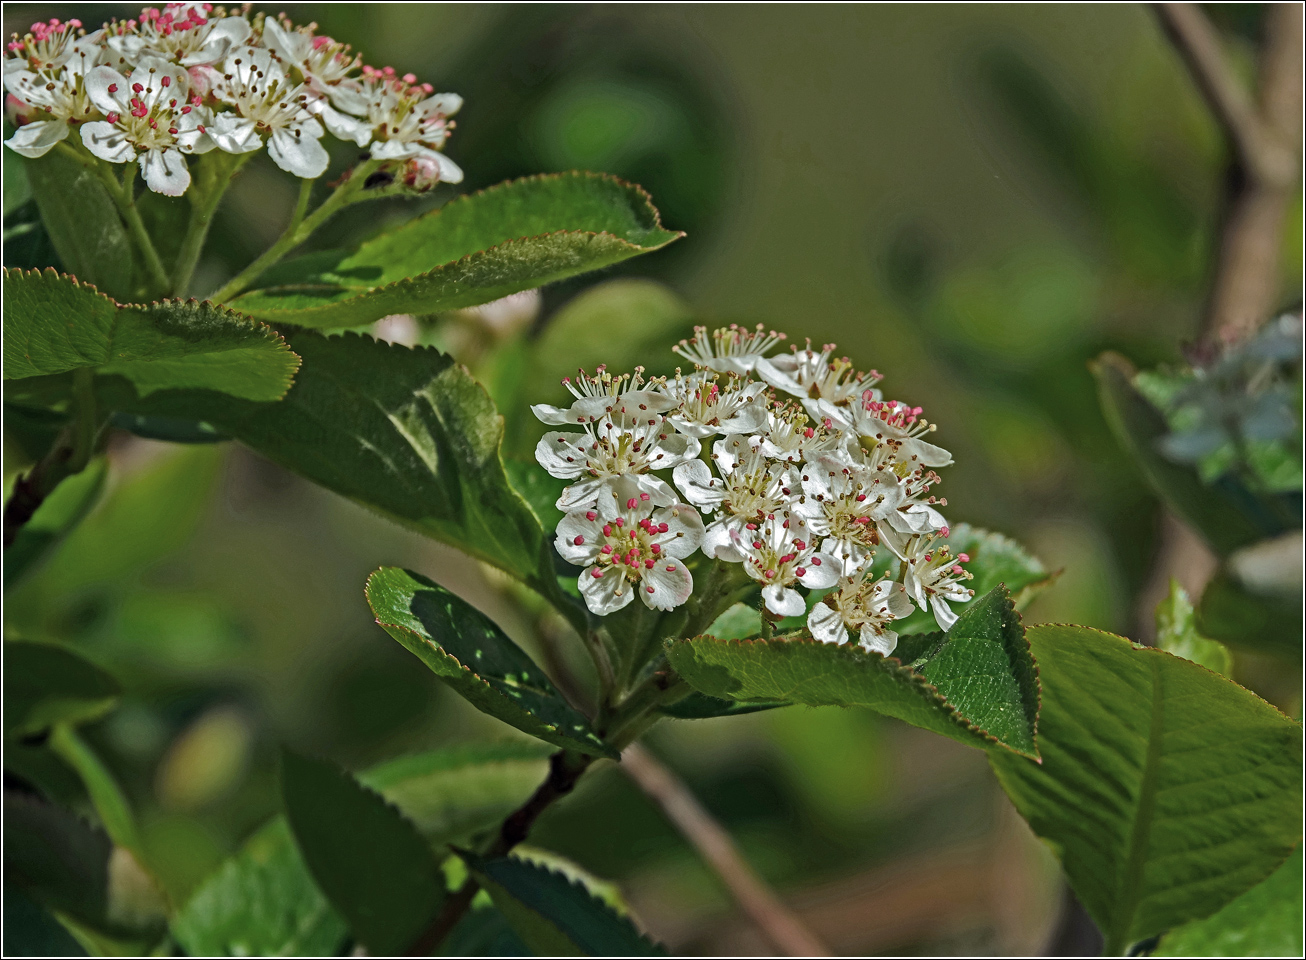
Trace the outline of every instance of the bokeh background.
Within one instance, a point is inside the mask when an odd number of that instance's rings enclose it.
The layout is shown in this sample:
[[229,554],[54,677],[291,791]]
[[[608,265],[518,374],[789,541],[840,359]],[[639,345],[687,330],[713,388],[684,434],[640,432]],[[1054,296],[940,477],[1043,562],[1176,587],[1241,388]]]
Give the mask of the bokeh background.
[[[1087,360],[1112,348],[1143,364],[1178,359],[1180,342],[1196,336],[1221,208],[1226,157],[1215,126],[1152,16],[1141,6],[287,4],[276,8],[354,45],[372,65],[389,64],[467,98],[448,152],[468,173],[460,192],[525,174],[579,168],[611,172],[644,185],[682,242],[617,269],[545,290],[528,335],[544,336],[560,312],[580,329],[556,363],[673,366],[667,347],[697,322],[766,323],[817,343],[833,341],[861,367],[881,370],[888,394],[923,406],[956,460],[941,484],[950,516],[1014,536],[1062,576],[1025,614],[1027,621],[1072,621],[1130,633],[1156,541],[1160,512],[1099,415]],[[466,706],[373,624],[361,587],[378,564],[408,565],[463,593],[529,646],[534,629],[503,583],[454,551],[420,539],[232,445],[174,447],[121,435],[113,441],[111,491],[45,567],[6,595],[6,620],[26,636],[72,642],[125,681],[126,705],[88,732],[139,804],[153,858],[178,901],[277,807],[275,752],[281,742],[359,768],[401,753],[515,734]],[[980,753],[865,711],[792,708],[727,719],[661,724],[648,745],[685,779],[816,933],[841,954],[1034,953],[1092,943],[1071,921],[1056,864],[1007,805]],[[618,883],[648,930],[679,952],[749,954],[769,949],[658,810],[610,763],[543,819],[533,840]],[[224,205],[196,292],[212,288],[275,238],[293,207],[295,184],[259,155]],[[509,420],[510,452],[529,455],[535,435],[525,404],[556,398],[555,371],[516,371],[473,316],[386,327],[460,352],[491,386]],[[350,210],[314,241],[327,246],[446,201],[455,191],[444,187],[425,199]],[[127,5],[4,5],[5,34],[52,15],[92,23],[137,12]],[[1258,21],[1256,7],[1212,7],[1235,53],[1250,72]],[[1284,304],[1300,302],[1301,198],[1285,232]],[[6,473],[22,468],[22,453],[6,447]],[[642,303],[639,320],[612,304]]]

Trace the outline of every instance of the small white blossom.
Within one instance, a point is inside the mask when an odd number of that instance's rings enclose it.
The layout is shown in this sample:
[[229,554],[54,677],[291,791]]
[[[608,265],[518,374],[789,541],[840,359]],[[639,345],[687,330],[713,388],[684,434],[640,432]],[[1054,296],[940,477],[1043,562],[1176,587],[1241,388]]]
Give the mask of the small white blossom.
[[652,388],[645,390],[641,367],[633,374],[611,375],[602,364],[592,376],[581,370],[576,378],[565,377],[561,382],[576,399],[569,407],[563,408],[546,404],[531,405],[531,410],[538,419],[549,425],[565,425],[589,423],[612,414],[619,406],[637,412],[660,414],[672,409],[676,404],[673,398]]
[[86,77],[86,89],[91,100],[107,119],[86,123],[81,128],[82,143],[99,158],[114,163],[138,161],[145,182],[151,191],[170,196],[182,196],[191,182],[184,154],[206,152],[214,147],[204,124],[210,114],[188,102],[187,73],[179,67],[158,58],[145,58],[128,78],[104,64],[91,68]]
[[372,136],[371,125],[336,108],[331,102],[332,95],[354,96],[350,88],[353,75],[361,66],[361,58],[353,54],[349,46],[315,33],[316,25],[295,27],[287,20],[269,18],[264,21],[263,39],[268,48],[282,61],[284,68],[296,70],[309,94],[306,108],[321,120],[332,135],[343,140],[350,140],[360,147],[367,146]]
[[835,558],[816,550],[810,532],[799,516],[785,513],[778,513],[764,519],[758,524],[748,524],[743,531],[732,531],[734,557],[718,550],[718,559],[742,561],[749,576],[762,584],[762,597],[766,608],[776,617],[800,616],[807,608],[803,598],[792,586],[799,584],[810,589],[819,589],[832,586],[838,581],[839,566]]
[[106,44],[125,64],[134,66],[146,58],[170,59],[187,68],[206,67],[219,63],[231,52],[250,37],[251,27],[245,17],[214,15],[212,4],[168,3],[162,9],[146,7],[137,19],[114,25],[107,35]]
[[821,549],[839,561],[843,575],[851,577],[869,566],[877,546],[884,542],[899,551],[908,539],[895,526],[906,522],[898,517],[904,497],[899,478],[892,470],[828,454],[817,457],[802,468],[802,486],[805,496],[793,509],[804,518],[810,530],[822,540]]
[[[5,59],[4,87],[19,106],[24,121],[5,145],[24,157],[39,158],[68,136],[72,126],[96,115],[97,111],[86,90],[85,74],[99,62],[100,48],[83,37],[77,37],[71,28],[77,21],[71,21],[57,31],[52,28],[41,35],[47,40],[12,41],[9,46],[23,51],[34,42],[39,49],[31,57]],[[34,70],[24,69],[24,63],[46,64]],[[52,35],[66,42],[55,44]],[[44,25],[34,23],[33,30]]]
[[213,94],[220,102],[236,107],[235,112],[221,112],[215,116],[210,134],[219,148],[228,153],[237,154],[258,151],[263,145],[263,135],[268,134],[268,154],[280,168],[298,177],[312,179],[324,174],[330,158],[319,140],[325,134],[322,125],[305,107],[309,97],[306,87],[290,81],[270,51],[254,47],[241,47],[223,63],[221,76],[214,85]]
[[7,44],[4,62],[4,73],[23,71],[31,73],[55,73],[76,57],[83,57],[98,44],[103,34],[102,30],[87,35],[81,28],[83,23],[75,18],[63,23],[56,18],[44,23],[33,23],[28,33],[20,37],[16,33]]
[[914,407],[895,401],[884,401],[868,398],[861,402],[842,407],[823,402],[818,405],[819,413],[829,418],[852,437],[857,437],[864,443],[871,441],[893,443],[895,456],[902,464],[939,468],[952,464],[952,456],[947,450],[921,439],[936,429],[934,424],[921,417],[922,407]]
[[594,510],[570,512],[558,525],[555,547],[566,561],[586,567],[577,584],[590,611],[603,616],[627,606],[636,593],[650,609],[670,610],[684,603],[692,593],[694,579],[681,561],[699,548],[703,534],[703,524],[694,508],[680,503],[656,511],[647,502],[623,508],[616,516],[605,520]]
[[973,577],[958,564],[969,561],[969,557],[963,553],[954,558],[946,546],[938,543],[932,535],[914,538],[905,552],[906,569],[903,580],[907,592],[921,609],[931,611],[939,627],[945,631],[950,629],[958,618],[949,605],[950,602],[965,602],[973,597],[974,591],[963,586],[964,582]]
[[825,344],[820,353],[813,351],[809,340],[805,349],[792,348],[789,355],[780,354],[757,365],[757,373],[772,386],[798,399],[813,417],[820,420],[827,416],[818,406],[820,401],[842,407],[869,396],[877,400],[880,394],[872,388],[882,378],[878,372],[858,373],[848,358],[833,358],[835,344]]
[[379,70],[364,66],[362,79],[343,82],[331,89],[331,100],[341,110],[364,119],[372,135],[371,156],[379,160],[423,160],[437,168],[439,181],[458,184],[463,178],[463,171],[441,152],[453,126],[450,117],[460,109],[463,99],[455,93],[435,93],[429,84],[416,85],[416,76],[407,73],[400,78],[390,66]]
[[750,382],[731,375],[722,384],[720,374],[697,373],[684,377],[678,371],[675,378],[666,382],[664,389],[675,405],[667,417],[681,432],[701,439],[713,435],[750,434],[762,429],[768,423],[764,394],[767,384]]
[[845,644],[852,633],[856,633],[860,645],[866,650],[888,656],[896,649],[898,634],[887,625],[912,613],[913,605],[902,584],[883,579],[874,581],[856,578],[842,578],[837,588],[813,606],[807,621],[809,630],[814,638],[824,643]]
[[797,463],[816,455],[835,449],[842,441],[840,432],[827,430],[824,424],[810,419],[801,407],[792,401],[786,400],[776,404],[767,412],[767,422],[762,431],[760,449],[765,456],[773,460]]
[[732,323],[729,327],[718,328],[709,334],[706,326],[696,326],[693,340],[682,340],[673,350],[697,366],[717,373],[742,375],[751,372],[770,350],[786,338],[785,334],[766,330],[760,323],[753,332]]

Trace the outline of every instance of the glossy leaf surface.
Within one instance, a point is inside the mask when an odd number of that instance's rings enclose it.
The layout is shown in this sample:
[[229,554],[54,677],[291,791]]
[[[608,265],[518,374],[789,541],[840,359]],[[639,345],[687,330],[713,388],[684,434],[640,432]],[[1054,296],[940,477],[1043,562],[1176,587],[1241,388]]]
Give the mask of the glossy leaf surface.
[[205,880],[171,922],[173,936],[190,956],[306,956],[334,954],[347,933],[345,923],[315,885],[283,817],[276,817],[246,841],[240,850]]
[[1028,630],[1044,691],[1039,727],[1041,765],[1003,753],[990,752],[990,763],[1019,811],[1060,856],[1071,885],[1104,932],[1109,952],[1211,913],[1268,876],[1300,840],[1302,727],[1245,689],[1190,661],[1086,627],[1043,625]]
[[358,940],[374,955],[403,953],[420,935],[443,902],[446,887],[438,862],[415,826],[382,797],[333,764],[282,751],[282,792],[288,822],[300,851],[318,885],[351,928]]
[[523,178],[459,198],[370,241],[351,252],[332,251],[303,257],[268,270],[259,280],[259,288],[234,299],[231,306],[258,318],[317,328],[361,325],[394,313],[432,313],[472,306],[610,265],[661,248],[681,235],[662,228],[649,197],[639,188],[604,175],[572,172]]
[[540,956],[656,956],[664,952],[636,930],[631,921],[591,894],[584,885],[538,864],[514,857],[482,858],[464,853],[469,869],[489,893],[495,904],[524,943]]
[[368,579],[367,598],[380,625],[476,708],[548,743],[596,756],[616,757],[616,753],[596,736],[585,717],[569,705],[540,668],[491,621],[461,599],[423,576],[396,568],[381,568]]
[[1005,591],[999,588],[969,607],[928,660],[914,670],[893,658],[886,658],[853,645],[831,646],[807,638],[721,641],[709,636],[668,643],[668,657],[673,667],[701,694],[741,701],[786,701],[810,705],[864,706],[979,748],[1001,745],[1029,756],[1037,756],[1034,738],[1038,707],[1037,674],[1018,618]]
[[171,300],[141,305],[120,305],[91,286],[52,271],[4,271],[4,378],[13,380],[58,374],[89,367],[101,374],[119,374],[131,381],[141,396],[165,389],[210,389],[252,401],[273,401],[283,397],[300,362],[282,338],[269,328],[209,302]]

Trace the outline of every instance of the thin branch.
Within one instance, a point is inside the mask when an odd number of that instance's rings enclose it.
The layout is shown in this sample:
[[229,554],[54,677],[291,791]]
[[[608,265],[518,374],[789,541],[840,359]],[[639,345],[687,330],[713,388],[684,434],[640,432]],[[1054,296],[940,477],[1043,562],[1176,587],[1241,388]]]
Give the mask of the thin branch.
[[784,954],[791,956],[829,956],[830,952],[761,879],[746,861],[728,833],[703,807],[683,783],[651,754],[637,743],[632,743],[623,750],[621,768],[648,796],[657,803],[671,822],[685,837],[722,882],[741,909]]

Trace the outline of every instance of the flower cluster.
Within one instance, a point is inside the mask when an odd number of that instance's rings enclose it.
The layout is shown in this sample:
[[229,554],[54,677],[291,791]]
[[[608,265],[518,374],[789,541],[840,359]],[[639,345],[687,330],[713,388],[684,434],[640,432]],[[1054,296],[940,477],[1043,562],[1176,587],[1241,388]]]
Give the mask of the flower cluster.
[[113,21],[89,33],[77,19],[33,24],[29,33],[10,39],[4,61],[7,116],[19,128],[5,144],[24,157],[39,158],[77,129],[84,146],[99,159],[113,163],[137,162],[150,190],[171,196],[183,195],[191,182],[186,157],[215,149],[241,155],[264,148],[280,169],[309,180],[324,174],[329,156],[320,141],[326,133],[369,149],[372,158],[392,164],[394,177],[415,190],[462,180],[462,171],[442,153],[462,98],[419,83],[414,75],[368,66],[344,44],[316,32],[316,25],[296,26],[286,19],[190,2],[145,8],[136,20]]
[[[799,589],[825,592],[806,616],[811,635],[829,644],[855,641],[887,656],[898,642],[891,624],[920,606],[946,631],[957,618],[949,603],[969,600],[965,554],[954,556],[945,544],[949,528],[937,508],[947,504],[930,493],[952,455],[927,439],[935,428],[917,407],[882,399],[878,372],[860,373],[830,345],[780,351],[784,334],[731,326],[710,332],[704,327],[675,349],[694,371],[645,381],[642,369],[620,376],[603,369],[563,381],[574,399],[568,408],[539,404],[531,409],[547,425],[571,428],[546,434],[535,449],[538,462],[553,476],[573,481],[556,504],[566,515],[557,528],[556,548],[564,559],[585,567],[578,586],[591,612],[609,615],[639,597],[652,609],[669,610],[687,601],[693,590],[693,576],[683,561],[696,551],[715,561],[739,564],[760,585],[765,614],[774,620],[803,615],[808,605]],[[893,560],[882,566],[872,567],[881,547]]]

